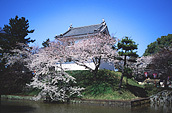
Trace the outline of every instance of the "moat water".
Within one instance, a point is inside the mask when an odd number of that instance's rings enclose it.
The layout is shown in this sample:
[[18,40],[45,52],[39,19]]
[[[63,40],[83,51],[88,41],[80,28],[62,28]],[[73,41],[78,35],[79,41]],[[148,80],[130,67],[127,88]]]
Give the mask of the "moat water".
[[0,113],[172,113],[172,106],[165,107],[163,106],[154,106],[148,105],[140,107],[128,108],[115,107],[101,106],[94,106],[82,104],[65,104],[49,103],[37,102],[33,101],[21,100],[6,100],[2,99],[1,102],[0,109]]

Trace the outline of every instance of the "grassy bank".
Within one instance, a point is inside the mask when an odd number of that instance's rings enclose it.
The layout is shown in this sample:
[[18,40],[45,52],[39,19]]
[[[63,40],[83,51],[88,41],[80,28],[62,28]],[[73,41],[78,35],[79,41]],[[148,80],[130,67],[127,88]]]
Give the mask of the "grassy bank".
[[[97,76],[93,76],[93,74],[88,71],[85,70],[81,71],[67,71],[70,75],[76,78],[76,85],[81,86],[79,87],[84,87],[85,89],[82,93],[83,97],[81,98],[86,99],[90,99],[117,100],[129,100],[138,98],[142,97],[146,97],[156,93],[157,92],[161,90],[151,85],[147,85],[143,86],[138,84],[136,80],[132,79],[132,78],[127,80],[127,79],[128,78],[124,77],[122,85],[122,87],[119,91],[118,87],[121,76],[121,73],[107,70],[99,70],[97,74]],[[31,89],[16,95],[22,95],[33,96],[38,94],[39,92],[39,90]]]
[[29,96],[15,95],[2,95],[1,98],[13,100],[32,100],[30,99],[34,96],[33,95]]
[[[144,90],[144,86],[140,85],[133,79],[128,79],[128,85],[127,82],[127,78],[125,77],[124,76],[122,88],[119,91],[118,87],[121,74],[120,72],[116,72],[107,70],[99,70],[96,77],[92,76],[94,75],[88,71],[84,71],[86,70],[82,71],[68,71],[68,73],[72,76],[76,78],[77,84],[78,85],[85,88],[86,89],[82,92],[83,96],[82,98],[87,99],[97,99],[116,100],[126,100],[135,99],[140,97],[144,97],[146,96],[146,92]],[[139,91],[133,91],[133,88],[135,88]]]

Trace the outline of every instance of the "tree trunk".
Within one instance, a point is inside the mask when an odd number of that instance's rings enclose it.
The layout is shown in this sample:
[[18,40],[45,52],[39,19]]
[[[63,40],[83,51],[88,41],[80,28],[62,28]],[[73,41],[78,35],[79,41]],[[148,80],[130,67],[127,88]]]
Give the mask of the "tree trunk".
[[1,93],[0,95],[0,108],[1,106]]
[[123,75],[124,74],[122,74],[119,85],[119,89],[120,89],[122,85]]
[[94,79],[96,82],[97,79],[97,75],[96,77],[98,70],[99,66],[96,66],[95,70],[93,72]]
[[[124,74],[124,70],[122,70],[122,74],[119,85],[119,89],[121,89],[123,78]],[[124,67],[122,68],[125,68],[126,62],[126,54],[124,57]]]
[[95,68],[93,72],[95,82],[97,80],[96,76],[101,62],[101,55],[100,57],[95,60],[95,62],[93,59],[94,65],[95,63]]
[[167,88],[168,87],[167,82],[167,77],[164,82],[164,87]]
[[126,65],[126,58],[127,56],[125,54],[124,59],[124,68]]

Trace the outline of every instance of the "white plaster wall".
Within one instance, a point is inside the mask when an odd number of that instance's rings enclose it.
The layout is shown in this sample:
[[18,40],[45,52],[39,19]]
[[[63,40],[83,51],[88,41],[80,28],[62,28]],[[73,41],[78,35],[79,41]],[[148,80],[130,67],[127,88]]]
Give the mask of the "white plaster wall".
[[[72,63],[68,63],[66,64],[62,64],[62,68],[65,70],[89,70],[85,68],[85,67],[77,65],[78,64]],[[102,62],[99,69],[103,69],[114,70],[114,66],[113,63],[110,63]],[[85,64],[93,69],[95,69],[95,67],[94,63],[87,63]],[[59,65],[61,64],[56,64]]]
[[[85,67],[77,65],[78,64],[73,63],[69,63],[67,64],[62,64],[62,68],[65,70],[89,70],[85,68]],[[94,64],[92,63],[87,63],[85,64],[93,69],[95,68]],[[59,63],[58,65],[60,65]]]

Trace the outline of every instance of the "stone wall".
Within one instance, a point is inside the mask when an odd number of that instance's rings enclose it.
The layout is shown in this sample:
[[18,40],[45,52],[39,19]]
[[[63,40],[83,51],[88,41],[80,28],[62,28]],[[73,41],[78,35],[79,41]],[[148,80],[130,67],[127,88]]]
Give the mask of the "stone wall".
[[158,93],[157,94],[150,97],[150,100],[152,105],[155,105],[158,106],[156,105],[161,106],[168,105],[172,104],[172,91],[167,90],[163,90],[165,91],[162,91]]
[[108,106],[123,107],[128,107],[130,108],[135,106],[139,106],[143,105],[148,104],[150,103],[150,99],[148,98],[139,98],[141,99],[127,100],[102,100],[86,99],[81,99],[79,100],[77,99],[69,101],[72,103],[79,104],[95,105],[102,106]]

